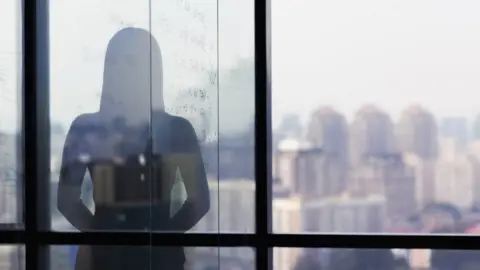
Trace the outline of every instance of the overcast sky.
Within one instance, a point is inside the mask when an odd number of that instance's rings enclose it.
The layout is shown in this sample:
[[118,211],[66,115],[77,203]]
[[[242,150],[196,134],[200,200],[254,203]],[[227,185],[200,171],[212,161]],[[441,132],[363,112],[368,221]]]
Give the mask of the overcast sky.
[[480,1],[470,0],[404,0],[400,1],[384,0],[339,0],[335,1],[313,0],[290,1],[286,0],[274,0],[272,6],[273,30],[273,81],[274,111],[276,116],[289,112],[299,113],[304,117],[318,105],[332,105],[349,116],[364,103],[371,102],[378,104],[395,117],[410,103],[419,103],[431,110],[439,117],[457,115],[472,117],[480,112],[480,30]]
[[[127,26],[133,26],[149,29],[149,19],[151,18],[151,31],[160,44],[164,63],[164,91],[167,108],[172,111],[186,103],[193,104],[198,108],[204,108],[213,112],[210,125],[216,127],[218,104],[216,86],[210,87],[209,94],[211,98],[207,103],[192,99],[178,102],[181,91],[190,88],[204,87],[209,84],[209,73],[199,69],[217,69],[217,52],[220,53],[218,65],[225,71],[233,67],[243,58],[253,58],[253,1],[222,0],[221,4],[214,0],[175,0],[153,1],[150,7],[148,0],[83,0],[50,0],[50,53],[51,119],[68,126],[77,115],[88,112],[93,112],[98,109],[100,92],[102,83],[103,59],[109,39],[120,29]],[[1,106],[0,129],[7,130],[15,129],[17,105],[13,102],[16,98],[17,85],[15,80],[18,48],[15,38],[18,32],[17,22],[16,4],[18,0],[5,0],[0,2],[0,80]],[[239,125],[245,126],[248,121],[244,118],[239,121],[229,121],[230,129],[236,130],[243,129]],[[194,44],[193,38],[206,39],[207,51]],[[252,103],[254,89],[249,89],[243,99]],[[220,97],[225,104],[228,100],[228,94]],[[198,61],[196,68],[191,66],[192,60]],[[235,102],[239,102],[237,94]],[[232,115],[242,115],[237,112]]]
[[[400,111],[411,103],[420,103],[439,116],[463,116],[472,117],[479,113],[480,63],[480,1],[424,0],[420,1],[350,0],[329,1],[319,0],[274,0],[272,4],[273,105],[275,122],[285,113],[298,113],[305,119],[314,108],[320,105],[332,105],[350,117],[364,103],[376,103],[396,118]],[[98,108],[104,52],[109,38],[125,24],[148,28],[148,1],[144,0],[51,0],[51,106],[52,118],[68,125],[75,116]],[[190,13],[177,0],[152,1],[152,31],[161,45],[164,58],[167,108],[177,106],[173,101],[181,89],[203,85],[208,79],[205,73],[193,71],[181,66],[179,59],[187,60],[196,58],[206,65],[216,62],[217,26],[217,6],[215,0],[192,0]],[[220,66],[226,68],[233,66],[239,59],[253,56],[253,1],[220,0],[219,20]],[[15,127],[15,91],[15,30],[12,26],[15,21],[15,0],[3,0],[0,4],[0,89],[2,97],[0,107],[0,130]],[[199,51],[191,42],[182,41],[180,31],[186,27],[197,36],[203,36],[213,46],[210,52]],[[192,14],[193,8],[201,12],[205,22],[205,27]],[[253,101],[253,92],[246,90],[242,102]],[[237,95],[236,100],[220,99],[223,103],[238,102]]]

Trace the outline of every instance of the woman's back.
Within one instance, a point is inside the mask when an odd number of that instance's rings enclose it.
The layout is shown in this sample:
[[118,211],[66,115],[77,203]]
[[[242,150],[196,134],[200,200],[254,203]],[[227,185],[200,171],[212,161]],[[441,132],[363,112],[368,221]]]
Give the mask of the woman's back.
[[[176,231],[175,225],[171,224],[170,204],[172,203],[170,193],[175,183],[175,172],[181,162],[177,161],[179,157],[194,158],[190,153],[189,148],[198,142],[181,141],[188,131],[181,127],[189,123],[185,119],[169,115],[165,113],[156,113],[152,119],[154,124],[141,127],[114,127],[99,120],[96,114],[81,115],[75,122],[70,131],[77,139],[76,147],[77,155],[86,165],[90,173],[93,184],[93,197],[95,204],[95,211],[90,229],[94,230],[161,231]],[[130,269],[127,262],[120,263],[125,260],[137,266],[144,263],[161,266],[168,262],[177,261],[181,266],[185,260],[184,252],[182,247],[169,248],[131,247],[126,248],[120,247],[91,247],[93,264],[102,269],[113,269],[111,264],[115,262],[126,269]],[[183,170],[184,175],[188,178],[188,172]]]
[[[208,186],[199,147],[194,130],[189,122],[182,118],[169,115],[164,112],[162,57],[159,45],[147,30],[133,28],[125,28],[116,33],[111,39],[107,47],[100,104],[98,113],[80,115],[73,122],[66,140],[62,161],[57,202],[60,212],[80,231],[92,230],[176,231],[184,232],[193,227],[208,210],[210,206]],[[182,248],[92,247],[93,269],[141,269],[147,264],[162,266],[162,269],[180,269],[184,259]],[[80,200],[82,180],[87,170],[90,172],[93,184],[95,211],[93,215]],[[171,190],[177,178],[182,178],[187,195],[185,201],[175,214],[169,213],[172,202]],[[172,267],[164,267],[168,263],[173,263]]]
[[[165,113],[155,113],[152,119],[154,124],[134,127],[115,127],[98,119],[98,114],[88,114],[80,116],[71,129],[78,139],[76,148],[78,157],[85,163],[90,173],[93,184],[93,197],[95,204],[95,216],[101,219],[94,227],[98,229],[144,229],[150,226],[153,219],[158,231],[163,229],[162,223],[166,224],[170,216],[171,192],[176,179],[176,165],[193,157],[190,150],[197,142],[189,142],[182,138],[189,131],[182,128],[188,122],[182,118],[169,115]],[[150,208],[154,208],[155,215],[151,217]],[[188,170],[183,170],[182,174],[188,174]]]

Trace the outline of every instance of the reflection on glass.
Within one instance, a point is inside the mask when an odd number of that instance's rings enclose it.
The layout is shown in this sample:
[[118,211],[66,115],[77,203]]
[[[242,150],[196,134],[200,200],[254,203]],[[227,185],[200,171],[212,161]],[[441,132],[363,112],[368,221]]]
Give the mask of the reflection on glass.
[[238,233],[253,233],[255,224],[254,211],[255,207],[254,146],[254,99],[255,95],[254,78],[254,1],[245,1],[223,0],[219,3],[218,46],[218,67],[219,71],[218,92],[211,97],[218,100],[218,108],[212,112],[218,119],[218,140],[208,141],[202,145],[203,152],[209,178],[211,209],[204,219],[195,227],[195,231]]
[[[209,194],[201,154],[193,128],[187,120],[167,114],[162,108],[155,109],[150,125],[150,83],[155,90],[162,90],[161,81],[149,79],[148,72],[156,73],[161,71],[161,62],[160,50],[154,39],[144,30],[133,28],[125,28],[117,33],[110,41],[106,56],[103,88],[99,112],[81,115],[74,120],[68,132],[63,153],[57,197],[59,210],[73,226],[81,231],[90,230],[141,230],[146,229],[186,231],[193,227],[209,208]],[[87,169],[92,177],[95,212],[93,216],[81,199],[81,186]],[[171,213],[172,201],[171,192],[177,180],[184,183],[187,197],[176,213]],[[123,61],[127,55],[135,55],[129,61],[130,65]]]
[[[132,2],[128,7],[125,2],[109,1],[101,3],[64,1],[51,4],[52,52],[57,52],[56,47],[72,47],[69,54],[52,53],[51,65],[52,83],[52,173],[56,182],[53,203],[59,211],[52,211],[53,229],[86,231],[91,230],[165,231],[187,232],[210,210],[210,195],[206,172],[209,164],[203,162],[201,143],[218,144],[218,114],[213,114],[217,109],[216,12],[216,1],[200,4],[172,2],[153,7],[159,11],[149,10],[149,1]],[[118,264],[129,269],[129,264],[136,269],[150,263],[164,266],[167,260],[175,269],[184,267],[185,255],[182,247],[154,249],[105,247],[93,247],[88,249],[93,267],[101,269],[118,269]],[[88,24],[79,24],[75,17],[91,16],[86,7],[94,8],[101,15],[92,17]],[[84,41],[71,42],[73,28],[84,32]],[[71,20],[62,16],[71,12]],[[145,261],[146,256],[152,256],[153,260]],[[78,74],[87,78],[79,80]],[[71,29],[66,30],[64,25],[69,25]],[[77,254],[84,254],[80,248]]]
[[0,38],[0,227],[4,224],[9,224],[8,227],[13,227],[22,221],[22,204],[23,198],[21,172],[21,118],[22,114],[21,97],[22,55],[21,42],[22,30],[20,8],[19,9],[20,1],[5,1],[0,3],[0,31],[2,34]]
[[272,3],[273,85],[274,148],[273,159],[273,209],[272,217],[274,232],[301,233],[335,232],[340,233],[422,233],[447,232],[468,233],[480,224],[478,205],[480,200],[479,103],[471,97],[480,87],[477,77],[480,70],[479,40],[471,40],[472,35],[480,29],[479,4],[472,2],[459,4],[426,0],[420,5],[412,0],[397,4],[374,0],[363,3],[348,1],[348,5],[323,1],[310,1],[300,4],[282,0]]
[[[217,3],[213,0],[202,3],[174,2],[149,6],[147,0],[134,3],[107,1],[98,6],[95,1],[77,2],[71,1],[51,2],[51,57],[52,93],[51,97],[52,179],[52,194],[51,201],[53,230],[81,230],[92,229],[189,231],[209,209],[209,193],[206,171],[215,170],[206,159],[205,145],[213,146],[209,158],[218,157],[217,38]],[[83,41],[72,42],[73,28],[84,34]],[[88,23],[79,25],[77,19],[88,14],[91,19]],[[72,53],[64,54],[60,47],[70,47]],[[91,17],[90,8],[98,10],[100,15]],[[78,73],[89,79],[79,81]],[[217,179],[218,172],[208,179]]]
[[[146,230],[177,231],[184,232],[190,229],[202,218],[209,209],[209,193],[201,153],[193,127],[186,119],[166,113],[160,102],[151,115],[150,110],[150,91],[161,92],[157,97],[162,98],[162,75],[151,79],[149,74],[161,74],[162,70],[160,49],[154,38],[145,30],[129,27],[117,32],[109,43],[105,59],[104,79],[99,111],[95,113],[83,114],[75,118],[67,134],[61,164],[57,196],[58,209],[73,226],[82,232],[88,230]],[[90,252],[92,264],[95,269],[130,269],[135,266],[140,267],[151,255],[155,259],[150,261],[153,265],[165,265],[168,260],[170,268],[177,269],[183,265],[185,259],[182,248],[137,248],[91,247]],[[88,169],[93,185],[93,199],[96,208],[93,215],[81,199],[81,185]],[[182,182],[186,191],[186,198],[172,214],[172,191],[176,182]]]
[[420,269],[425,270],[429,269],[440,270],[464,270],[477,269],[480,265],[479,251],[459,250],[429,250],[411,249],[407,250],[393,249],[324,249],[326,248],[312,249],[274,248],[274,269],[285,270],[314,270],[322,269],[335,270],[339,269],[346,270],[401,270]]
[[25,250],[23,246],[4,245],[0,245],[0,269],[13,270],[24,270],[25,268]]
[[[207,270],[219,269],[236,270],[251,270],[255,269],[255,252],[250,248],[196,247],[185,248],[186,258],[184,269]],[[50,249],[50,269],[53,270],[88,270],[92,269],[91,254],[91,250],[95,247],[87,246],[52,246]],[[161,264],[157,265],[157,268],[151,267],[145,269],[170,269],[166,267],[170,260],[166,260]],[[151,261],[148,256],[143,259],[147,262]],[[113,248],[122,249],[118,246],[108,248]],[[145,247],[147,251],[151,247]],[[143,269],[141,268],[131,268],[134,269]],[[179,270],[184,268],[175,268]],[[125,269],[123,268],[115,268],[118,269]]]

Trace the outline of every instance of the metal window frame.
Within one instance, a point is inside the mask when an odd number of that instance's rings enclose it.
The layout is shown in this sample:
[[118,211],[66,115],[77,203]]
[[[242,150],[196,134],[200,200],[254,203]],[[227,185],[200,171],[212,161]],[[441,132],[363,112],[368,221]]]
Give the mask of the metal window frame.
[[48,0],[22,0],[21,5],[23,21],[22,102],[23,113],[22,122],[22,143],[23,164],[21,164],[23,174],[24,202],[21,202],[24,228],[20,229],[14,224],[0,225],[0,244],[26,245],[26,269],[49,269],[49,245],[137,245],[170,246],[251,247],[256,250],[256,269],[272,269],[272,247],[322,248],[423,248],[446,249],[477,249],[477,237],[462,235],[396,235],[362,234],[349,235],[333,234],[300,235],[292,234],[272,234],[271,211],[272,207],[271,190],[271,68],[271,25],[270,20],[271,0],[255,0],[255,166],[256,188],[256,232],[249,234],[167,233],[131,232],[56,232],[50,231],[49,201],[41,198],[49,198],[50,135],[49,118],[49,47]]

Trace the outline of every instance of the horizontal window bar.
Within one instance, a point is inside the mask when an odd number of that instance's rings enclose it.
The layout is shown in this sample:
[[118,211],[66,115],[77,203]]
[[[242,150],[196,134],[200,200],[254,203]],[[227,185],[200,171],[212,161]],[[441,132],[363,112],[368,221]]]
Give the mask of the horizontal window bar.
[[26,244],[26,238],[27,233],[25,231],[21,230],[1,230],[0,233],[0,245],[13,244]]
[[41,244],[56,245],[72,244],[79,245],[131,245],[140,246],[144,245],[163,246],[255,246],[255,234],[200,234],[164,233],[136,232],[91,232],[79,233],[57,232],[40,232],[38,240]]
[[472,235],[449,235],[445,234],[441,235],[427,234],[422,235],[406,234],[401,235],[389,234],[353,234],[349,235],[343,234],[271,234],[268,238],[268,245],[271,247],[291,247],[314,248],[360,248],[385,249],[389,248],[410,249],[445,249],[464,250],[480,249],[480,238]]
[[203,246],[240,247],[245,246],[256,247],[325,248],[373,248],[436,249],[469,250],[480,249],[480,238],[472,235],[417,235],[407,234],[403,235],[359,234],[346,235],[340,234],[311,234],[269,234],[263,242],[256,234],[196,234],[133,232],[88,232],[84,233],[74,232],[48,232],[28,233],[24,231],[5,231],[0,231],[0,245],[5,244],[61,245],[90,245],[149,246]]
[[179,233],[161,233],[139,232],[110,232],[106,231],[100,232],[42,232],[30,233],[23,231],[0,231],[0,244],[23,244],[46,245],[98,245],[133,246],[146,246],[150,245],[157,246],[220,246],[225,247],[256,246],[255,234],[197,234],[189,233],[185,234]]

